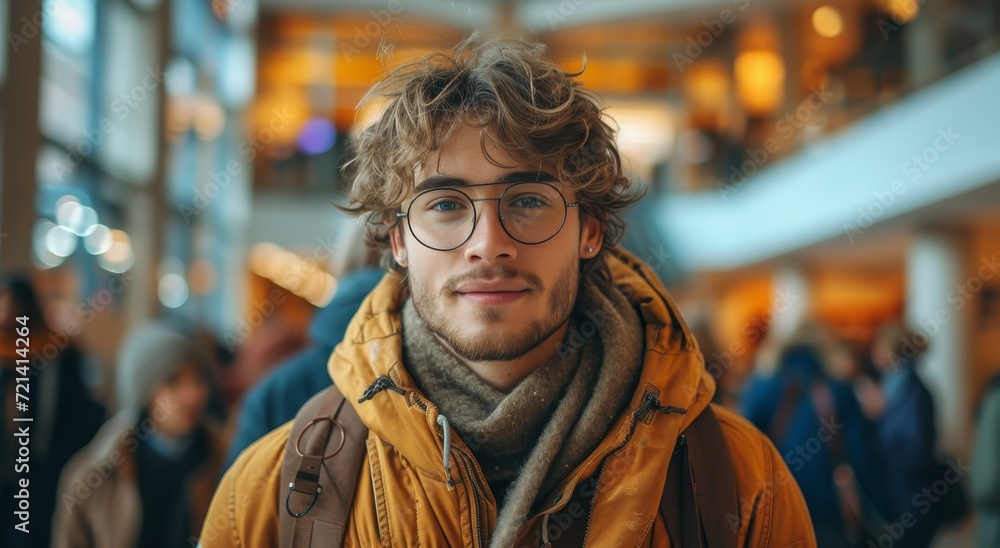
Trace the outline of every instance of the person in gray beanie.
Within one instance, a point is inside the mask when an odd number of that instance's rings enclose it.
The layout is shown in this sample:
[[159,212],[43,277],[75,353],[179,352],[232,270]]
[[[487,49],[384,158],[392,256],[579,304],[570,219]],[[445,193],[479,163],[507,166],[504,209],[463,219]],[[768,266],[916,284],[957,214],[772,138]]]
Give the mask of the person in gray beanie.
[[90,444],[76,455],[63,471],[53,534],[53,547],[165,547],[190,546],[189,538],[199,530],[219,474],[224,447],[219,428],[205,417],[209,393],[209,360],[192,337],[164,321],[157,321],[129,332],[120,350],[117,363],[116,390],[120,411],[105,424]]

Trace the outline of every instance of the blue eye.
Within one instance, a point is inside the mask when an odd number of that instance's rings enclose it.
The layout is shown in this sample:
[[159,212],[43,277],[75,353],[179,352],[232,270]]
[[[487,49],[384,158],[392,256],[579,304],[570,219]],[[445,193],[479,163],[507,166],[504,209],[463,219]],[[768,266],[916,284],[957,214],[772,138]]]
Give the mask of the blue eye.
[[454,211],[461,207],[461,203],[451,200],[440,200],[429,207],[430,210],[435,211],[445,212]]
[[543,200],[534,196],[528,196],[519,198],[513,202],[512,206],[523,208],[537,208],[546,206],[548,204]]

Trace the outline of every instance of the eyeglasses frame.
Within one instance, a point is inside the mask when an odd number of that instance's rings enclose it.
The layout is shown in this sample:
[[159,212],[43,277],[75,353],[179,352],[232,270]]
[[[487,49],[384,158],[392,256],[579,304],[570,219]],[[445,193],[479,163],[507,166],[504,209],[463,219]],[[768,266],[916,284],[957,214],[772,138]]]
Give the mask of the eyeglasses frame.
[[[536,181],[499,182],[474,185],[468,186],[479,187],[502,185],[510,185],[496,198],[482,198],[474,199],[458,187],[444,187],[427,189],[419,193],[411,200],[406,212],[395,212],[396,219],[406,219],[407,226],[411,234],[421,245],[436,251],[452,251],[461,247],[474,235],[479,219],[479,211],[475,206],[475,202],[492,201],[497,201],[497,212],[501,226],[507,235],[515,241],[524,245],[540,245],[552,239],[560,233],[568,217],[568,208],[580,206],[580,201],[568,202],[562,192],[549,181],[536,180]],[[450,190],[459,192],[473,204],[473,225],[467,237],[460,243],[454,247],[442,249],[430,246],[421,240],[414,231],[410,222],[410,207],[424,194],[442,190]],[[550,236],[538,242],[525,242],[512,235],[510,231],[506,226],[500,204],[508,191],[512,188],[525,184],[544,184],[552,188],[561,198],[565,206],[563,219],[558,229]]]

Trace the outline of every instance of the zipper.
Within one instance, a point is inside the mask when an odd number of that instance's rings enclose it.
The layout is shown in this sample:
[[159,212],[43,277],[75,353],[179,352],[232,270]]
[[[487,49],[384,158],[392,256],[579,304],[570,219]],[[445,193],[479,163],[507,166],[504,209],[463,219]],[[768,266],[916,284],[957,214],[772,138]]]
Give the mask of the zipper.
[[[485,477],[478,468],[474,459],[465,447],[456,447],[452,446],[452,454],[460,455],[468,484],[472,487],[476,541],[475,546],[485,546],[484,538],[488,532],[487,527],[483,519],[482,501],[488,500],[487,492],[483,488],[480,480],[485,481]],[[415,393],[411,393],[414,403],[425,412],[429,409],[428,402]],[[435,435],[444,443],[443,434],[435,427]]]
[[[472,487],[473,494],[475,515],[477,542],[476,546],[484,546],[484,533],[485,525],[482,517],[481,500],[485,499],[485,493],[478,481],[474,478],[474,474],[469,474],[470,477],[469,482]],[[463,459],[465,465],[468,471],[473,470],[473,464],[469,461],[469,457],[462,452],[459,452]]]
[[588,518],[582,543],[586,545],[593,517],[593,512],[599,492],[601,478],[607,466],[608,461],[629,443],[634,433],[637,422],[643,419],[650,411],[662,411],[666,414],[675,413],[686,414],[687,410],[671,406],[661,406],[657,395],[651,391],[647,391],[644,396],[642,405],[633,412],[628,431],[623,441],[610,450],[602,459],[598,471],[594,488],[594,493],[590,501]]

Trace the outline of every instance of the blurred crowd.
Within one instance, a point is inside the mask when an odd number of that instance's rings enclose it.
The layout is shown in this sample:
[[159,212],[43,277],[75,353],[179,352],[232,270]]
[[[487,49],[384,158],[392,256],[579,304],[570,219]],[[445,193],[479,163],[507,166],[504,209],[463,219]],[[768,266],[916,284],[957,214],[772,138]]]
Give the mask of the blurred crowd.
[[[136,326],[125,335],[114,365],[114,390],[99,398],[91,385],[93,363],[69,340],[57,354],[32,361],[31,535],[13,533],[15,478],[7,467],[3,472],[3,546],[193,547],[217,480],[242,449],[291,418],[307,399],[330,384],[325,363],[363,299],[383,276],[372,254],[362,254],[341,273],[334,300],[314,314],[306,343],[300,337],[261,327],[232,354],[206,330],[167,317]],[[919,372],[924,349],[903,324],[884,325],[863,360],[855,357],[820,323],[807,323],[786,339],[766,341],[759,349],[753,374],[733,394],[719,389],[716,400],[734,408],[772,439],[800,486],[810,510],[820,546],[930,547],[937,533],[977,517],[977,545],[1000,546],[1000,383],[992,383],[978,407],[972,462],[938,452],[935,403]],[[53,328],[44,321],[44,308],[27,278],[10,274],[0,277],[0,325],[4,334],[13,333],[17,317],[30,316],[32,336],[43,337]],[[12,429],[15,356],[4,338],[0,386],[4,393],[3,424]],[[0,441],[5,463],[16,451],[10,431]],[[711,333],[699,335],[703,350],[711,347]]]

